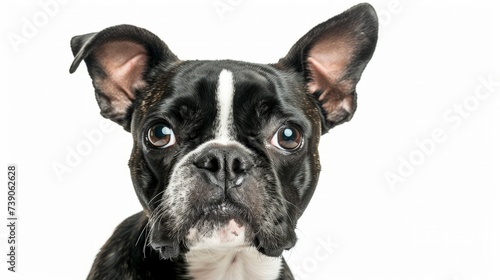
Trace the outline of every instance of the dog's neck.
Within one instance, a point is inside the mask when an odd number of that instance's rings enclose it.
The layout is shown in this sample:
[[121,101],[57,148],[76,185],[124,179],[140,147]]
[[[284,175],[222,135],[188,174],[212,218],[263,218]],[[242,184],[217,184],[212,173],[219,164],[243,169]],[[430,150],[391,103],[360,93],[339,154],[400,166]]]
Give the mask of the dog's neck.
[[245,248],[219,249],[206,249],[192,250],[187,253],[186,258],[188,269],[188,274],[194,279],[246,280],[246,279],[259,280],[273,280],[278,278],[282,266],[282,262],[280,258],[276,258],[268,257],[259,253],[254,247],[246,247]]

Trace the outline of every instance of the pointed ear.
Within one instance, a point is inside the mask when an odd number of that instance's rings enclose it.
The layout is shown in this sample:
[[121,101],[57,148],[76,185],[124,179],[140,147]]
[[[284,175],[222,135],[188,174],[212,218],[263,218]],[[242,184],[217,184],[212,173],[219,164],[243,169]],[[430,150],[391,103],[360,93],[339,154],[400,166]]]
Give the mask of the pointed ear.
[[305,77],[309,94],[313,94],[318,100],[323,110],[324,133],[335,126],[350,120],[356,108],[356,85],[359,80],[364,69],[371,58],[375,48],[378,36],[378,21],[376,13],[371,5],[364,3],[355,6],[346,11],[315,27],[304,36],[294,45],[286,56],[279,61],[277,66],[292,69]]
[[134,101],[147,83],[148,77],[152,70],[161,63],[168,64],[177,62],[178,58],[170,51],[165,43],[152,33],[144,29],[129,25],[120,25],[105,29],[101,32],[72,37],[71,46],[75,58],[70,69],[70,73],[74,73],[83,59],[86,63],[88,71],[92,79],[97,101],[101,110],[101,115],[114,121],[123,126],[125,130],[130,131],[130,120]]

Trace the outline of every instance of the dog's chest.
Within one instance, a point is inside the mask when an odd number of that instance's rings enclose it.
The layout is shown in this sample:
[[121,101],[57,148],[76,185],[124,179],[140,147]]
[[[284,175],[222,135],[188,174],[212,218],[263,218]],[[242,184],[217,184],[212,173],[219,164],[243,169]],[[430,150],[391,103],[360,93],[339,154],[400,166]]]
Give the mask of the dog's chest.
[[247,247],[247,248],[227,250],[192,250],[186,255],[187,265],[187,271],[189,276],[196,280],[277,280],[282,266],[281,259],[268,257],[258,253],[255,248]]

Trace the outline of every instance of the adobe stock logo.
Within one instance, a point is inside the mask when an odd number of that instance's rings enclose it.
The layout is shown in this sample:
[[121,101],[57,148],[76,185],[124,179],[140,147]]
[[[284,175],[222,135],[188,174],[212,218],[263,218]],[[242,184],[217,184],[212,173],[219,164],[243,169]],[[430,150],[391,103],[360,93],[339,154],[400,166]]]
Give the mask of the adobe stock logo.
[[99,124],[98,128],[82,131],[84,138],[75,145],[65,147],[67,152],[63,162],[53,161],[51,165],[54,172],[59,181],[62,182],[65,174],[73,172],[74,169],[81,165],[84,159],[91,154],[94,148],[102,143],[105,137],[104,136],[113,132],[116,127],[112,122],[104,118]]
[[225,16],[228,12],[232,12],[234,9],[242,4],[243,0],[215,0],[212,4],[215,11],[221,20],[225,20]]
[[395,170],[385,172],[384,176],[387,183],[391,190],[395,191],[397,186],[405,182],[408,178],[414,174],[417,168],[422,165],[436,152],[437,148],[449,139],[449,131],[459,129],[468,118],[476,111],[480,108],[482,102],[486,101],[495,93],[500,92],[500,73],[491,74],[486,77],[481,76],[478,78],[479,82],[472,93],[466,96],[461,102],[455,103],[448,109],[443,112],[443,120],[446,126],[442,127],[437,127],[432,130],[429,136],[422,139],[416,139],[414,148],[405,156],[398,156],[399,165]]
[[336,249],[340,247],[340,244],[334,241],[332,237],[328,235],[329,236],[323,237],[318,237],[316,240],[317,244],[313,250],[311,255],[304,258],[299,266],[294,267],[292,270],[296,280],[302,280],[313,279],[314,273],[316,273],[322,264],[324,265],[334,254]]
[[59,13],[61,6],[66,4],[69,2],[66,0],[40,0],[38,3],[40,9],[34,13],[31,17],[22,17],[21,20],[22,24],[18,32],[9,32],[7,36],[10,43],[15,52],[19,52],[21,46],[27,44],[29,40],[35,38],[41,29],[44,28],[49,22],[51,18],[53,18]]

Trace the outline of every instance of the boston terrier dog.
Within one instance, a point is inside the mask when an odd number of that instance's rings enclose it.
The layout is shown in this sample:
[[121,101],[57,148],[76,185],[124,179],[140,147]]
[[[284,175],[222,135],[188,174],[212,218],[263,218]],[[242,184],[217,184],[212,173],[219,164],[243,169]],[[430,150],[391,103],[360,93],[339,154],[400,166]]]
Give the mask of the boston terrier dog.
[[291,271],[281,256],[283,251],[292,248],[296,242],[295,228],[314,192],[320,173],[318,146],[320,137],[335,126],[350,120],[356,108],[356,85],[374,51],[378,35],[378,19],[370,4],[359,4],[315,27],[302,37],[278,63],[260,64],[228,60],[206,61],[202,60],[188,61],[179,59],[157,36],[144,29],[129,25],[113,26],[102,31],[71,38],[71,48],[75,57],[70,69],[72,74],[84,59],[93,84],[101,115],[116,122],[133,136],[133,147],[129,163],[132,181],[143,210],[122,222],[99,252],[88,276],[90,280],[212,279],[293,280]]

